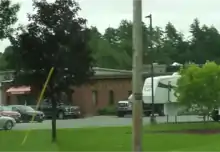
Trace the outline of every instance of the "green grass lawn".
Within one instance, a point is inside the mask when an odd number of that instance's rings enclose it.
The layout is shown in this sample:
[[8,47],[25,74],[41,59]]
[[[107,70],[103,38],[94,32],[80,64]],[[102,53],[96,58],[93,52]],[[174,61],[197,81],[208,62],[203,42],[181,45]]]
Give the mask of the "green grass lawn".
[[[58,130],[58,135],[57,133],[58,140],[56,144],[51,143],[51,130],[35,130],[31,131],[28,137],[27,141],[25,145],[21,146],[21,143],[25,135],[25,131],[0,131],[0,151],[131,151],[132,147],[132,136],[130,127],[106,127],[102,128],[92,128],[70,129],[66,129]],[[166,133],[162,134],[154,134],[147,131],[168,130],[198,129],[210,128],[213,129],[220,128],[220,124],[214,123],[209,123],[205,124],[167,124],[151,126],[144,126],[143,143],[143,151],[220,151],[220,134],[210,135],[203,135],[181,134],[170,134]]]

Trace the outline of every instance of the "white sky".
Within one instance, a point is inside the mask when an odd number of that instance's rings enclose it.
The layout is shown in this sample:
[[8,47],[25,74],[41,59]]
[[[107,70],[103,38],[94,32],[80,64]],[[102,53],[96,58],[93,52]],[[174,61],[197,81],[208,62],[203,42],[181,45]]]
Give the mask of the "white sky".
[[[220,10],[219,8],[220,4],[220,0],[143,0],[143,20],[146,24],[149,20],[144,19],[144,15],[145,16],[151,13],[153,17],[153,25],[156,26],[164,27],[168,21],[172,22],[178,30],[184,33],[184,34],[188,34],[189,26],[196,17],[200,20],[202,24],[210,25],[214,25],[218,29],[220,29],[220,20],[219,18],[220,14]],[[127,19],[132,20],[132,0],[77,0],[79,3],[81,8],[80,15],[88,20],[88,26],[92,25],[97,27],[101,33],[108,27],[117,27],[122,19]],[[26,13],[32,12],[32,0],[11,0],[14,2],[19,2],[21,5],[21,9],[18,15],[19,20],[18,22],[23,24],[27,24],[27,20]],[[5,47],[6,47],[11,43],[7,40],[3,40],[5,41],[0,42],[0,52],[4,51]],[[53,1],[49,0],[47,1]]]

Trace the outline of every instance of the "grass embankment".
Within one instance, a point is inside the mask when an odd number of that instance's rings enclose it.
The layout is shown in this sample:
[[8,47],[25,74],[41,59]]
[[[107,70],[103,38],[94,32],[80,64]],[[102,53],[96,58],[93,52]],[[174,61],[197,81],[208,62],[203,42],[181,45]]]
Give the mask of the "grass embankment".
[[[58,130],[58,140],[56,144],[51,143],[51,130],[33,130],[29,135],[27,141],[25,145],[21,146],[22,138],[23,140],[26,131],[0,131],[0,151],[131,151],[132,147],[132,136],[130,127],[108,127],[104,128],[92,128],[70,129],[66,129]],[[220,151],[220,134],[210,135],[181,134],[167,134],[169,133],[161,134],[157,133],[157,134],[152,133],[152,131],[169,130],[175,130],[202,129],[213,129],[220,128],[220,124],[213,123],[201,124],[196,123],[196,124],[166,124],[151,126],[144,126],[143,143],[143,151]]]
[[173,131],[190,130],[205,130],[203,129],[212,130],[219,129],[220,131],[220,123],[210,122],[197,122],[195,123],[178,123],[176,124],[172,123],[164,124],[152,125],[146,126],[144,127],[145,131],[152,131],[150,132],[157,131]]

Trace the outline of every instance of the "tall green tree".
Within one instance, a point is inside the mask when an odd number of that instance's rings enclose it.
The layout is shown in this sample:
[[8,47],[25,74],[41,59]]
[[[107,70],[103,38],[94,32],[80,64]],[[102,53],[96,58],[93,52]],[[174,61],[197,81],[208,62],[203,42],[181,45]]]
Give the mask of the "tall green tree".
[[[144,44],[145,44],[144,48],[144,53],[146,53],[145,57],[144,55],[145,61],[144,59],[144,64],[149,64],[153,62],[161,64],[166,64],[170,62],[169,56],[168,55],[166,51],[164,51],[164,32],[161,28],[156,26],[152,30],[152,42],[151,39],[150,32],[149,28],[145,28],[145,34],[144,32],[145,38]],[[152,50],[150,47],[150,43],[152,43]]]
[[[132,22],[127,20],[122,20],[118,28],[107,28],[103,36],[103,38],[109,42],[111,47],[114,51],[111,52],[117,51],[117,53],[115,53],[119,59],[120,63],[121,66],[119,66],[120,68],[125,69],[131,69],[132,67],[132,57],[133,53],[132,44]],[[151,50],[149,49],[150,33],[149,29],[144,23],[142,24],[143,28],[143,62],[145,63],[149,63],[151,58],[147,56],[153,56],[153,53],[149,51]],[[155,46],[158,46],[158,42],[161,40],[157,39],[160,37],[160,30],[159,28],[155,30],[153,28],[153,36],[152,38],[154,42],[153,43],[155,49]]]
[[97,28],[91,26],[90,31],[91,38],[89,42],[89,46],[92,48],[93,52],[93,56],[96,62],[95,66],[106,68],[111,68],[118,69],[123,68],[123,67],[122,63],[123,59],[120,59],[121,55],[120,52],[112,47],[112,46],[109,41],[108,41],[98,32]]
[[6,64],[6,62],[4,56],[3,58],[3,53],[0,52],[0,70],[5,70],[7,62]]
[[17,19],[17,13],[19,10],[20,6],[17,4],[13,4],[12,5],[11,0],[1,0],[0,3],[0,11],[1,9],[0,14],[0,40],[6,38],[10,35],[11,35],[14,30],[15,29],[11,26],[16,23]]
[[[19,10],[20,6],[17,4],[13,4],[12,5],[11,0],[1,0],[0,3],[0,11],[0,40],[7,38],[15,31],[15,28],[11,27],[16,23],[17,19],[17,13]],[[3,54],[1,52],[0,59],[0,70],[6,70],[7,68],[7,63],[5,58]]]
[[198,19],[195,19],[193,23],[192,23],[190,27],[191,29],[190,31],[192,35],[192,37],[190,41],[190,48],[192,60],[193,61],[196,63],[203,64],[208,60],[213,61],[217,61],[215,62],[219,63],[220,47],[220,42],[219,44],[220,39],[220,35],[217,29],[214,27],[213,26],[209,27],[205,25],[201,25]]
[[93,66],[93,60],[88,42],[90,38],[88,29],[86,28],[86,20],[78,16],[77,13],[80,9],[78,3],[73,0],[56,0],[52,3],[50,3],[45,0],[40,1],[34,1],[33,6],[35,9],[35,13],[27,15],[30,21],[31,21],[24,30],[19,32],[16,36],[10,39],[13,46],[14,56],[19,63],[16,67],[17,73],[15,77],[15,83],[18,84],[29,84],[27,85],[42,87],[51,68],[54,67],[54,72],[50,81],[47,87],[46,94],[52,101],[53,112],[52,123],[52,142],[56,141],[56,118],[57,114],[56,107],[58,94],[62,91],[73,91],[69,88],[74,85],[80,85],[88,81],[93,72],[92,68]]
[[189,108],[193,108],[193,107],[200,111],[204,116],[204,117],[208,115],[210,111],[220,106],[220,92],[219,94],[220,86],[220,66],[218,65],[214,62],[208,62],[201,67],[197,66],[199,65],[193,64],[190,65],[186,68],[181,70],[180,72],[181,76],[177,82],[177,86],[176,91],[177,100],[183,105]]
[[184,64],[184,63],[188,61],[188,59],[187,55],[189,51],[189,45],[188,41],[185,41],[184,38],[183,34],[177,31],[177,30],[172,23],[169,22],[165,27],[162,51],[163,51],[164,55],[168,57],[167,58],[166,63],[169,64],[173,62],[176,62]]
[[16,56],[13,55],[15,55],[13,50],[13,46],[10,46],[6,47],[3,53],[0,58],[0,65],[2,70],[11,69],[15,69],[17,64]]
[[[187,63],[192,62],[200,64],[204,64],[207,60],[214,61],[219,64],[220,60],[220,42],[220,35],[217,29],[213,26],[208,26],[200,24],[199,20],[196,18],[190,26],[191,37],[187,38],[180,32],[176,29],[174,25],[170,22],[166,25],[164,29],[157,27],[153,27],[152,32],[152,49],[150,49],[151,35],[149,27],[143,23],[143,63],[148,64],[152,62],[156,62],[162,64],[170,64],[174,62],[182,63],[183,64]],[[127,69],[131,69],[132,65],[132,22],[126,20],[122,20],[120,24],[117,28],[108,27],[103,35],[99,33],[97,29],[92,35],[97,35],[92,37],[92,46],[94,55],[97,62],[97,66],[101,67],[110,68]]]
[[110,42],[110,47],[115,51],[112,51],[112,53],[117,52],[114,54],[116,54],[114,58],[119,59],[121,67],[122,68],[127,69],[131,69],[132,57],[132,23],[126,20],[122,20],[118,28],[107,28],[103,36],[104,39],[108,41],[109,44]]

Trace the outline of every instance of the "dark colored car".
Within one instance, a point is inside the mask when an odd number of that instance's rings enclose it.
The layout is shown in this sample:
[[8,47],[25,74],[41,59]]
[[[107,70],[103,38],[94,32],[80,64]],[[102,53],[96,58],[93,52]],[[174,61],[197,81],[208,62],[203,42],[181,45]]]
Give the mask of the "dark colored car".
[[21,120],[24,122],[30,122],[32,119],[35,114],[34,120],[32,121],[42,122],[44,121],[44,117],[45,117],[44,113],[40,111],[36,111],[36,110],[29,106],[21,105],[12,105],[8,106],[11,107],[13,111],[16,111],[20,113],[21,115]]
[[[71,118],[77,118],[81,117],[81,115],[80,108],[77,106],[67,105],[61,102],[57,102],[57,114],[56,114],[58,119]],[[43,112],[44,112],[46,118],[47,117],[49,118],[52,117],[53,110],[52,109],[52,105],[50,101],[46,99],[44,100],[43,100],[38,109],[39,110]]]
[[214,109],[210,114],[212,119],[217,122],[218,121],[220,120],[219,110],[218,109]]
[[11,107],[5,106],[0,106],[0,115],[5,116],[6,116],[14,118],[17,123],[19,123],[21,120],[21,114],[19,112],[13,111]]

